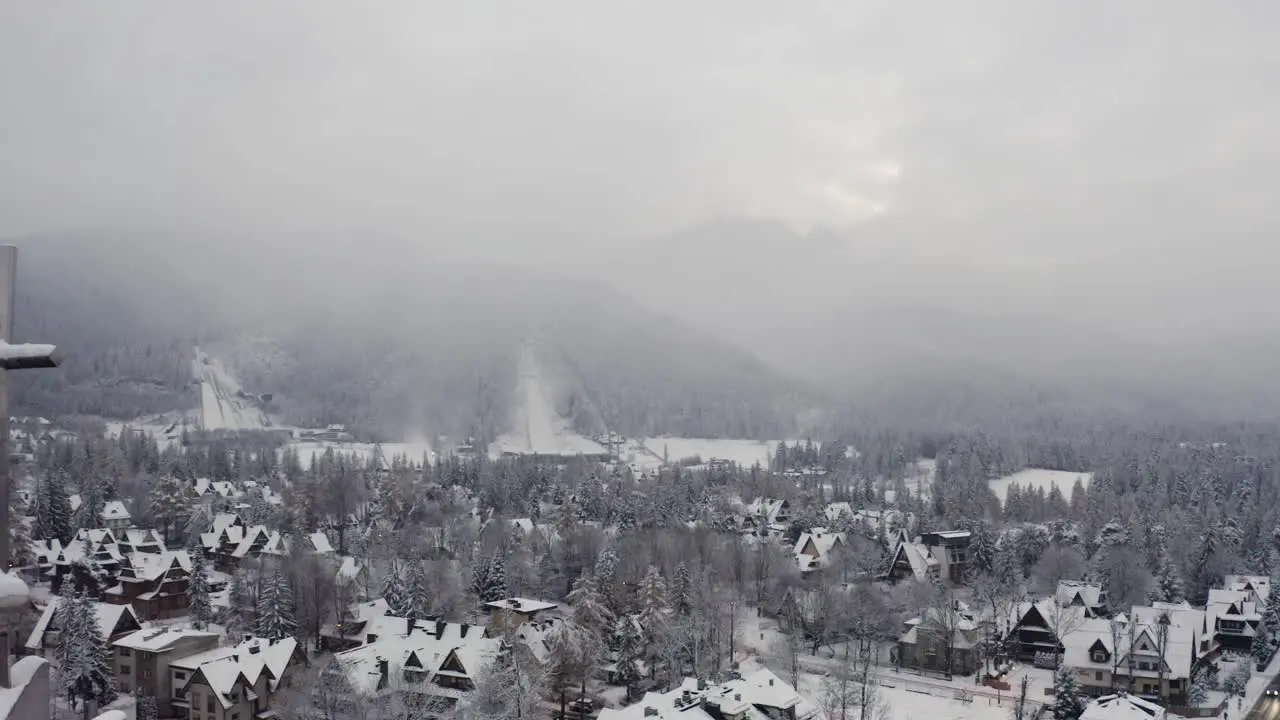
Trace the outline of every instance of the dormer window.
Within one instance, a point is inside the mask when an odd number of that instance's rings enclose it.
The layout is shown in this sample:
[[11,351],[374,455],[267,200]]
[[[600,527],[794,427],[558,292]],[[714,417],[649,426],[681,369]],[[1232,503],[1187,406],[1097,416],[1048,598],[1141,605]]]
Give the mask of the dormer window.
[[1107,661],[1107,657],[1105,651],[1097,650],[1092,653],[1091,659],[1097,663],[1103,663]]

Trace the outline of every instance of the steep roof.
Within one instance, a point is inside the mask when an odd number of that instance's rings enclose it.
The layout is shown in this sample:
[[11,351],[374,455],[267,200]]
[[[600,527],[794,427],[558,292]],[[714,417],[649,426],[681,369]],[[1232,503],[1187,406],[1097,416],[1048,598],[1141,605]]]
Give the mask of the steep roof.
[[[140,622],[131,606],[100,602],[93,602],[92,606],[104,641],[108,640],[123,618],[130,618],[132,627],[140,627]],[[26,648],[33,650],[39,649],[44,635],[48,629],[58,609],[65,602],[60,596],[52,596],[26,641]]]
[[1167,711],[1162,707],[1151,702],[1135,696],[1126,694],[1116,694],[1099,698],[1088,706],[1078,720],[1165,720],[1168,716]]

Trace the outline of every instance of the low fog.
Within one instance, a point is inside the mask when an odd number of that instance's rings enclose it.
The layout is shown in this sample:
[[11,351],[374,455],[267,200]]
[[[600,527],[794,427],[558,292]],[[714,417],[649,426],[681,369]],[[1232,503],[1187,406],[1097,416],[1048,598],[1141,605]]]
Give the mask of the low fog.
[[[645,351],[670,361],[679,347],[708,365],[653,369],[656,377],[725,384],[707,406],[739,408],[719,433],[777,434],[758,425],[762,406],[787,417],[822,408],[915,402],[961,404],[992,388],[1074,408],[1082,392],[1145,409],[1225,416],[1261,413],[1280,392],[1268,365],[1280,338],[1280,299],[1270,286],[1280,258],[1270,197],[1280,163],[1279,53],[1265,35],[1280,17],[1266,4],[1017,2],[998,0],[921,7],[887,1],[813,4],[584,2],[309,2],[11,6],[0,17],[0,235],[23,247],[35,329],[120,338],[102,322],[53,318],[49,295],[97,289],[106,306],[64,301],[63,314],[130,306],[128,332],[235,343],[308,331],[405,350],[408,375],[453,353],[468,358],[444,383],[509,359],[515,339],[533,333],[558,338],[568,396],[598,394],[622,381],[582,366],[629,373]],[[607,416],[652,424],[653,407],[638,414],[619,397]],[[408,425],[440,423],[417,405],[396,411]],[[290,354],[332,352],[332,346],[294,339]],[[492,353],[459,346],[493,335]],[[404,402],[401,386],[378,390]],[[629,374],[639,388],[657,380]]]

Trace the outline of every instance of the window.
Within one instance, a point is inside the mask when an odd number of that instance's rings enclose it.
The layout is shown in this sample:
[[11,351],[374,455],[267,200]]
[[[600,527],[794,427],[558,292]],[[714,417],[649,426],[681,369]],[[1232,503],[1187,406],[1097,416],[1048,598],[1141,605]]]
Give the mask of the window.
[[121,675],[126,676],[131,675],[131,666],[123,663],[120,667],[120,671]]
[[233,713],[230,720],[239,720],[240,716],[239,713]]
[[1095,681],[1100,682],[1103,680],[1103,674],[1100,670],[1095,673]]
[[1139,661],[1137,664],[1139,670],[1143,670],[1144,671],[1152,669],[1149,663],[1144,661]]
[[185,672],[175,671],[173,677],[174,680],[185,680],[186,676]]
[[122,694],[126,694],[130,692],[129,684],[121,681],[118,685],[119,692]]
[[1092,655],[1092,660],[1099,663],[1106,662],[1106,656],[1105,652],[1101,651],[1095,651]]
[[206,711],[209,713],[214,713],[216,710],[215,703],[215,699],[212,693],[206,696]]
[[142,679],[150,679],[152,676],[152,671],[148,669],[144,669],[142,672]]
[[127,647],[119,647],[120,657],[131,657],[132,653],[131,649]]

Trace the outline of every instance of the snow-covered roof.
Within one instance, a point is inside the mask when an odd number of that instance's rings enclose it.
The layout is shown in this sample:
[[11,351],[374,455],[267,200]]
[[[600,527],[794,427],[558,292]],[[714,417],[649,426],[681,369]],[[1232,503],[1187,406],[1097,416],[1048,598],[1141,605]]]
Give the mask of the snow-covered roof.
[[396,688],[402,681],[405,667],[421,670],[425,683],[414,686],[430,692],[442,691],[430,683],[431,678],[442,671],[455,676],[459,674],[442,669],[449,657],[455,657],[468,677],[474,678],[496,659],[501,647],[501,639],[485,637],[484,627],[449,623],[417,623],[408,634],[379,635],[375,641],[356,648],[335,654],[334,658],[354,688],[365,695],[374,693],[382,679],[382,663],[386,662],[389,687]]
[[893,556],[891,566],[896,566],[902,558],[907,561],[916,579],[922,580],[928,577],[932,569],[938,565],[937,561],[924,545],[903,539],[898,545]]
[[0,687],[0,720],[25,720],[25,718],[11,717],[12,711],[26,695],[28,704],[34,699],[38,699],[47,702],[47,686],[44,698],[36,698],[27,694],[28,685],[34,690],[40,688],[40,683],[31,684],[38,674],[43,674],[47,675],[49,668],[47,661],[37,656],[26,656],[16,660],[10,668],[10,687]]
[[1078,720],[1164,720],[1168,717],[1167,712],[1164,708],[1154,703],[1132,695],[1123,694],[1105,696],[1097,699],[1086,708]]
[[217,633],[178,627],[170,628],[157,628],[139,630],[114,641],[113,646],[151,652],[162,652],[172,648],[174,644],[185,638],[216,638],[220,637]]
[[102,516],[104,520],[127,520],[131,519],[131,514],[122,502],[118,500],[113,500],[105,503],[102,512]]
[[219,513],[213,517],[212,526],[212,530],[216,532],[228,527],[235,525],[242,524],[238,515],[234,513]]
[[307,535],[307,540],[316,553],[325,554],[333,553],[334,550],[327,536],[321,531],[317,531]]
[[[107,642],[123,616],[128,615],[132,617],[134,624],[140,626],[137,616],[131,606],[102,602],[91,602],[103,640]],[[41,615],[26,641],[26,649],[37,650],[41,648],[43,638],[51,623],[58,609],[64,602],[60,596],[51,596]]]
[[839,544],[845,542],[845,537],[843,533],[830,532],[823,528],[814,528],[809,532],[803,533],[796,542],[793,552],[798,565],[801,572],[807,572],[825,567],[830,563],[832,550]]
[[343,556],[336,574],[338,579],[347,582],[353,582],[358,579],[363,566],[356,557],[347,555],[349,556]]
[[502,600],[484,603],[484,607],[494,610],[507,610],[518,613],[529,614],[557,608],[557,603],[523,598],[509,598]]
[[1085,607],[1096,607],[1102,604],[1102,590],[1100,586],[1095,584],[1079,581],[1061,580],[1058,584],[1056,592],[1056,600],[1063,605],[1079,604]]
[[297,648],[296,639],[269,640],[256,638],[250,638],[234,647],[221,649],[232,651],[215,657],[206,652],[200,655],[209,655],[208,659],[203,659],[198,655],[193,658],[186,658],[182,667],[186,667],[195,662],[199,673],[188,680],[188,687],[202,677],[214,691],[224,709],[234,705],[230,695],[240,681],[252,689],[266,672],[269,679],[269,688],[273,690],[285,671]]
[[1257,597],[1256,602],[1260,606],[1266,603],[1269,597],[1270,589],[1270,578],[1266,576],[1244,575],[1226,575],[1223,585],[1225,589],[1232,590],[1253,592]]
[[[687,677],[680,686],[667,692],[647,692],[638,703],[621,708],[603,708],[597,720],[713,720],[717,717],[742,713],[745,720],[767,720],[771,716],[765,709],[774,710],[774,715],[790,716],[793,710],[796,720],[809,720],[820,715],[815,703],[799,694],[792,686],[767,669],[759,669],[719,684],[700,686],[700,680]],[[715,708],[715,713],[709,712],[704,703]]]

